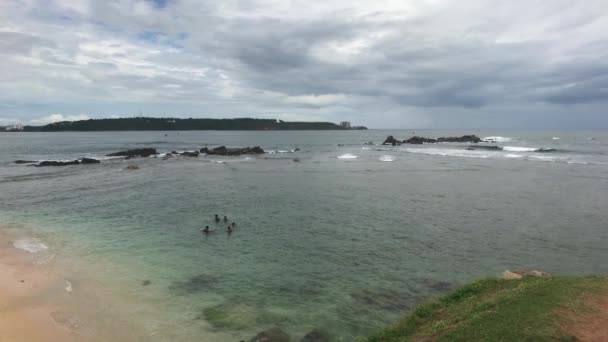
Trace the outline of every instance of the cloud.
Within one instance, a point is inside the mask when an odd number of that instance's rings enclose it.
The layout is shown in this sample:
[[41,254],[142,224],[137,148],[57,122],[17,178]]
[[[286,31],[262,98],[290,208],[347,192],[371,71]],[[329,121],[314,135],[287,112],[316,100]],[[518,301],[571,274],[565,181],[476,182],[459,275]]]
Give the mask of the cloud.
[[69,1],[65,0],[7,0],[0,2],[0,116],[20,117],[22,121],[40,120],[52,113],[88,113],[92,118],[138,114],[211,117],[239,116],[267,117],[273,113],[288,113],[291,117],[340,121],[344,119],[373,127],[441,127],[518,124],[523,127],[535,122],[567,127],[577,123],[569,118],[584,110],[593,126],[607,126],[608,47],[604,32],[608,31],[608,3],[600,0],[535,2],[486,0],[458,1],[429,1],[381,0],[366,3],[341,0],[318,2],[267,0],[226,1],[158,0]]
[[91,118],[88,115],[84,114],[72,115],[52,114],[50,115],[30,120],[31,124],[41,125],[45,125],[51,123],[66,121],[70,121],[87,120]]

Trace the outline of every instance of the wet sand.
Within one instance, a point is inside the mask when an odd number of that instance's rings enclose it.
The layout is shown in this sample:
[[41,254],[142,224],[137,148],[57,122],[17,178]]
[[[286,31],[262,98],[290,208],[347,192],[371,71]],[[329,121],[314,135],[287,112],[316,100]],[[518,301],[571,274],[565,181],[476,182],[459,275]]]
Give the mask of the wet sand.
[[64,296],[70,296],[69,292],[64,289],[67,285],[64,279],[53,272],[52,268],[34,263],[30,253],[14,248],[10,239],[5,236],[0,236],[0,342],[19,341],[89,341],[86,337],[78,333],[78,321],[69,315],[60,304],[60,300],[53,300],[52,296],[63,288]]

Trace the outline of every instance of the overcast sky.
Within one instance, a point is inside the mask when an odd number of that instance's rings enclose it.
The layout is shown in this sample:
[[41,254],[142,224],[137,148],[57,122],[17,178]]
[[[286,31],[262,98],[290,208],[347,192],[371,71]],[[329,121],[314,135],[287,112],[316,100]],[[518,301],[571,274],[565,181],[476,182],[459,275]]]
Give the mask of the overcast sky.
[[348,121],[374,128],[443,128],[608,127],[608,0],[512,0],[508,1],[386,0],[361,1],[347,0],[149,0],[0,0],[0,124],[19,122],[40,124],[58,120],[139,115],[187,117],[261,117],[294,120]]

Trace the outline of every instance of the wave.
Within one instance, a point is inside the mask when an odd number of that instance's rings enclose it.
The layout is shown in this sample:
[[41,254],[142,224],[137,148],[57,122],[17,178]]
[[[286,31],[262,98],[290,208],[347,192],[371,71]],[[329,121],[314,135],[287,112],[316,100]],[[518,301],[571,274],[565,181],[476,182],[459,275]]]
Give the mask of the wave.
[[396,160],[397,159],[393,156],[389,155],[384,155],[380,157],[379,160],[383,162],[392,162]]
[[504,146],[503,148],[502,146],[502,150],[512,152],[535,152],[540,149],[538,148],[530,147],[526,147],[508,146]]
[[552,137],[552,140],[560,140],[560,137]]
[[496,152],[492,152],[469,150],[446,149],[436,148],[407,148],[402,150],[406,152],[413,153],[433,155],[448,156],[459,157],[482,158],[488,158],[492,156],[498,156],[502,155]]
[[48,250],[48,246],[41,242],[37,240],[33,239],[18,239],[20,240],[13,241],[13,246],[18,249],[26,251],[33,254],[41,252]]
[[358,158],[358,156],[348,153],[346,154],[344,154],[337,157],[339,159],[354,159]]
[[513,139],[509,137],[495,136],[489,136],[487,137],[482,138],[483,143],[484,142],[508,142],[512,140]]

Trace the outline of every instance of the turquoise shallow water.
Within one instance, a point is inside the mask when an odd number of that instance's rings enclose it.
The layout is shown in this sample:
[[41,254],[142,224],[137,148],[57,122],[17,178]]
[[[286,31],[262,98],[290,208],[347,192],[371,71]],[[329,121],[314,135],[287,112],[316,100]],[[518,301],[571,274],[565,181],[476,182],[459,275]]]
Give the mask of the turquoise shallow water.
[[[419,302],[469,280],[523,267],[556,273],[583,274],[608,272],[605,257],[608,250],[608,148],[608,133],[599,132],[472,132],[482,136],[509,137],[494,143],[507,148],[503,151],[468,151],[465,144],[382,147],[362,145],[369,141],[380,143],[388,133],[406,139],[412,132],[371,130],[338,132],[179,132],[129,132],[0,134],[0,217],[6,223],[20,223],[44,236],[48,245],[69,260],[75,275],[93,280],[131,302],[130,318],[141,323],[154,339],[178,341],[200,340],[231,341],[246,338],[277,324],[296,339],[314,329],[326,332],[334,341],[350,341],[385,326]],[[100,155],[128,148],[155,147],[161,151],[194,149],[205,145],[260,146],[275,153],[252,157],[149,158],[130,160],[108,160],[99,164],[40,169],[11,163],[17,159],[65,159]],[[213,214],[226,215],[239,224],[235,232],[229,235],[212,221]],[[472,133],[427,131],[416,133],[432,137]],[[207,224],[219,231],[206,237],[198,229]],[[556,148],[561,152],[539,153],[525,149]],[[140,170],[124,170],[128,164],[138,164]],[[295,153],[281,153],[297,147],[302,150]]]

